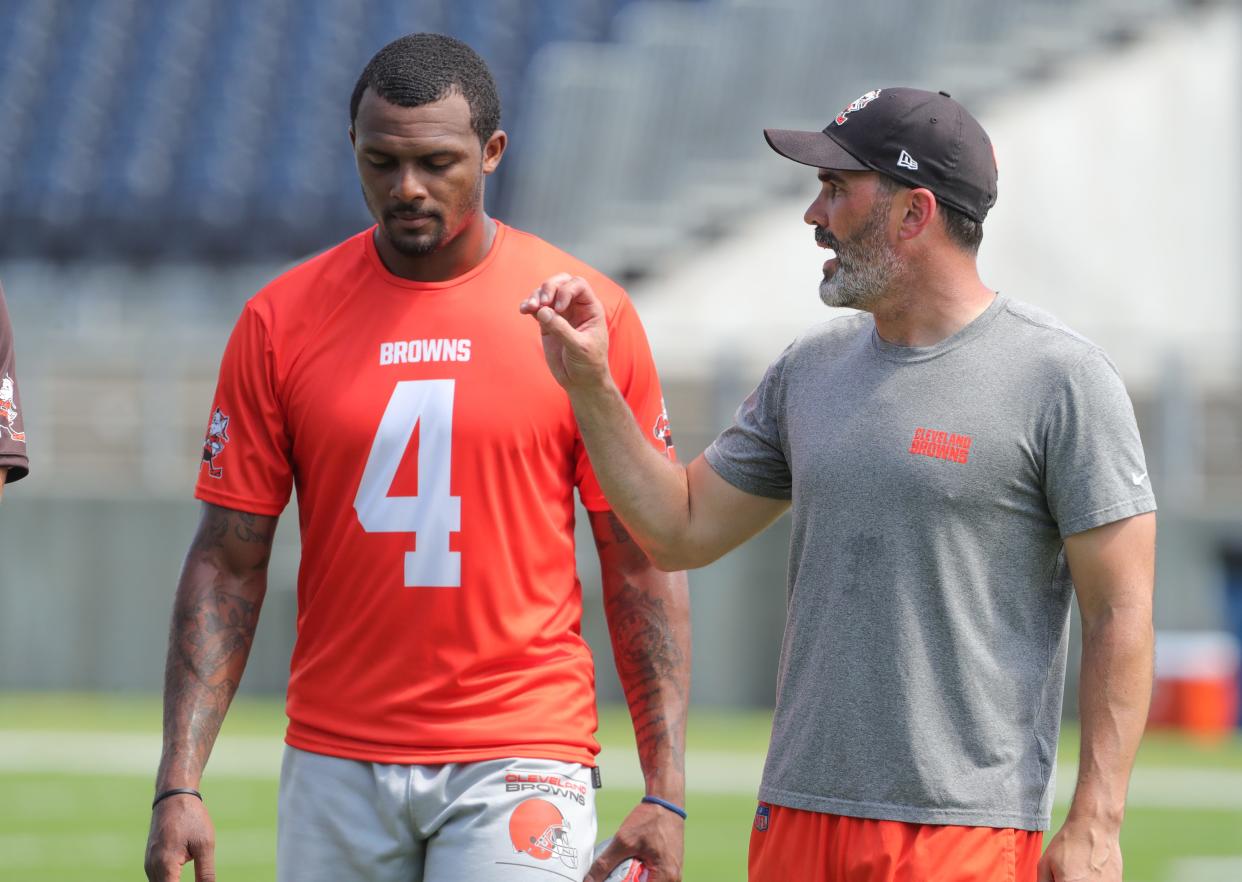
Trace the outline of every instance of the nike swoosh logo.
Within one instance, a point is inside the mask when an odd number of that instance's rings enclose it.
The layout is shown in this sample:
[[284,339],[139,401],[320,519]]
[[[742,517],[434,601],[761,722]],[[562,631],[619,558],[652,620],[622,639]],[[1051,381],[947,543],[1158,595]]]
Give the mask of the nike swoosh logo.
[[1145,471],[1144,473],[1140,474],[1132,474],[1131,477],[1132,481],[1136,486],[1141,485],[1148,475]]

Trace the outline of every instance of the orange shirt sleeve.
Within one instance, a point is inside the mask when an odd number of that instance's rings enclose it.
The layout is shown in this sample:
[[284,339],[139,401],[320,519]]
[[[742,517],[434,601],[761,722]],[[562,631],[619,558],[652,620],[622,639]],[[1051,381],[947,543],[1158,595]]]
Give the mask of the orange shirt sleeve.
[[221,506],[260,515],[279,515],[289,501],[293,480],[291,441],[276,384],[276,354],[267,328],[253,303],[247,305],[234,328],[224,354],[204,442],[195,496],[201,500]]
[[[22,413],[24,408],[17,384],[12,328],[9,319],[2,288],[0,288],[0,468],[7,468],[7,483],[12,483],[27,475],[29,464],[26,449],[26,435]],[[0,483],[5,483],[4,477],[0,477]]]
[[[633,413],[644,436],[654,448],[674,459],[672,435],[657,373],[647,337],[636,312],[628,298],[623,295],[609,323],[609,353],[610,367],[614,380]],[[582,504],[589,511],[605,511],[610,508],[592,469],[580,435],[575,442],[576,482]]]

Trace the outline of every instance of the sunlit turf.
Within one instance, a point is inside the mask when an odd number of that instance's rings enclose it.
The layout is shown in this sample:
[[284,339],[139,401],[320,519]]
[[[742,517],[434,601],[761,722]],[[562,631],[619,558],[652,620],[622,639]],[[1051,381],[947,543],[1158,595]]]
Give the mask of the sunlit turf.
[[[152,783],[150,774],[63,774],[42,770],[0,772],[0,880],[54,882],[89,878],[96,882],[140,879]],[[1178,809],[1130,808],[1123,836],[1127,882],[1167,882],[1172,860],[1179,855],[1242,855],[1242,810]],[[210,777],[204,783],[218,835],[218,876],[225,882],[268,882],[273,878],[276,777],[250,780],[236,777]],[[159,731],[159,700],[146,696],[8,695],[0,695],[0,731],[31,730],[52,732],[155,733]],[[697,793],[691,780],[685,878],[690,882],[743,880],[754,801],[752,794]],[[760,755],[766,748],[770,715],[762,713],[695,710],[690,721],[689,749]],[[1234,738],[1223,744],[1203,745],[1171,735],[1154,734],[1146,738],[1139,762],[1150,767],[1242,770],[1242,740]],[[279,701],[250,699],[239,701],[230,714],[223,737],[242,735],[280,737],[285,723]],[[607,786],[598,795],[601,832],[614,829],[641,796],[640,790]],[[624,709],[608,708],[601,715],[600,740],[614,757],[632,749],[632,735]],[[1076,753],[1076,732],[1069,730],[1061,746],[1061,761],[1072,761]]]

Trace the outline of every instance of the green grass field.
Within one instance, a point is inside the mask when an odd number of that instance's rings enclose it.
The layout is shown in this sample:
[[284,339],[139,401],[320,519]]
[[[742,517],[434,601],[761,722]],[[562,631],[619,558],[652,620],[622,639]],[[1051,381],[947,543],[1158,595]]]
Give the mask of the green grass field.
[[[0,694],[0,880],[7,882],[52,882],[87,879],[97,882],[140,879],[153,774],[158,757],[159,702],[149,697]],[[1127,882],[1239,882],[1242,873],[1242,738],[1209,747],[1166,735],[1148,737],[1139,759],[1123,839]],[[768,736],[769,715],[696,710],[691,717],[686,880],[724,882],[745,879],[745,856],[754,809],[754,785]],[[277,701],[238,701],[226,724],[216,758],[220,769],[209,767],[203,786],[217,831],[219,879],[223,882],[258,882],[273,879],[276,771],[284,715]],[[609,833],[642,794],[634,785],[631,735],[623,709],[603,712],[600,736],[605,787],[598,795],[601,833]],[[1065,733],[1061,763],[1072,762],[1077,749],[1073,731]]]

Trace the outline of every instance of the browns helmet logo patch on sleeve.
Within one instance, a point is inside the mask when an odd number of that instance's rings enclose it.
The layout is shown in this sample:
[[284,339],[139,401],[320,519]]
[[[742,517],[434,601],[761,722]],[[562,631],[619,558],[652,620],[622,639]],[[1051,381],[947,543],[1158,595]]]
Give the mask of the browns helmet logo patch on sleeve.
[[667,409],[662,398],[661,405],[661,411],[656,420],[652,430],[653,437],[658,440],[663,441],[667,453],[672,456],[674,444],[671,429],[671,424],[667,413]]
[[26,440],[26,432],[16,430],[18,414],[15,404],[15,386],[11,377],[6,374],[0,380],[0,439],[6,430],[12,441],[25,444]]
[[222,412],[220,408],[216,407],[212,414],[207,434],[202,451],[202,462],[208,466],[208,473],[211,477],[219,479],[223,474],[223,468],[216,463],[216,459],[220,456],[229,440],[227,430],[230,418]]

